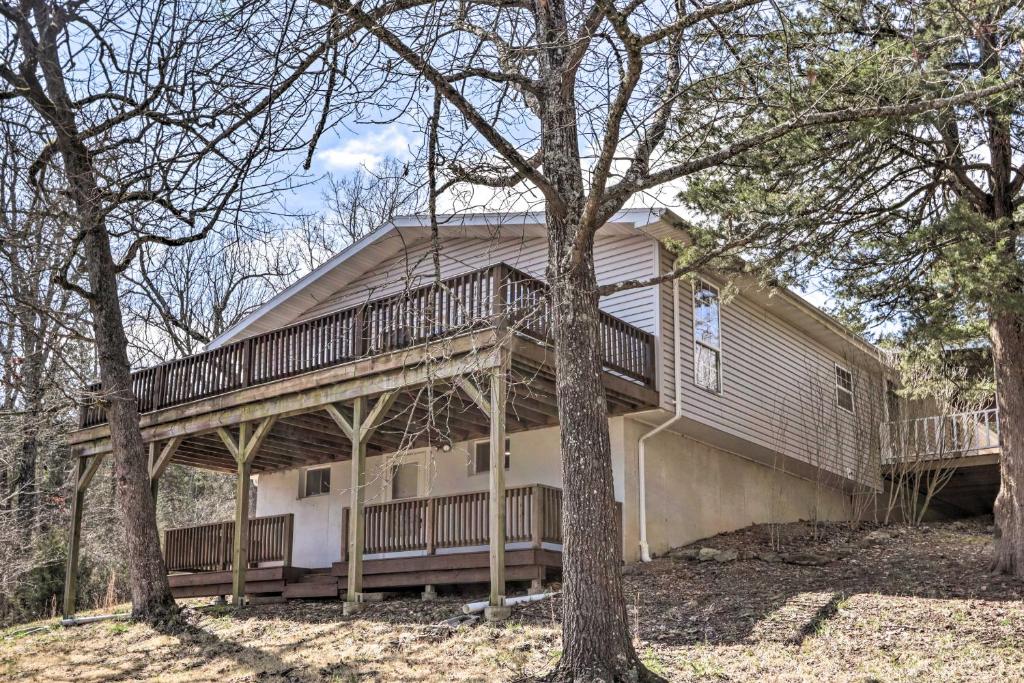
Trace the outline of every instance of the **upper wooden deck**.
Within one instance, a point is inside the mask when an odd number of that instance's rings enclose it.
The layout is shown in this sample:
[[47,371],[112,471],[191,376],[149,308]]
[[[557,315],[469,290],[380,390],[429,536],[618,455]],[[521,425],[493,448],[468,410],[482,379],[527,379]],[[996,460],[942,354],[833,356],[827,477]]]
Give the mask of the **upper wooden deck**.
[[[216,432],[273,415],[276,420],[252,468],[256,471],[269,471],[348,458],[347,441],[324,409],[354,397],[387,391],[399,393],[368,446],[370,452],[388,453],[414,445],[449,442],[487,434],[487,421],[468,407],[474,403],[460,379],[504,362],[510,370],[509,432],[558,424],[550,342],[552,319],[546,284],[504,264],[497,264],[425,286],[234,342],[229,345],[133,372],[133,389],[139,403],[144,440],[156,444],[178,438],[172,461],[216,470],[235,471],[235,461]],[[654,336],[603,312],[599,321],[609,410],[618,413],[657,406]],[[110,450],[100,387],[89,387],[95,400],[81,407],[80,428],[69,440],[81,456]],[[426,398],[423,389],[429,385],[439,389]]]

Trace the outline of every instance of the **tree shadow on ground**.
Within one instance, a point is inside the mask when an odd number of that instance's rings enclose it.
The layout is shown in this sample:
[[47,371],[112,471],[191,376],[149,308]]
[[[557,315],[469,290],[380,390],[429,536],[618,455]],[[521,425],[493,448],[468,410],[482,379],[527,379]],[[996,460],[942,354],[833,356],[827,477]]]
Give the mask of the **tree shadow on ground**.
[[[1024,581],[989,573],[990,537],[986,518],[913,529],[886,528],[880,542],[864,543],[874,525],[823,524],[785,525],[789,536],[782,540],[782,552],[827,553],[838,546],[853,548],[847,555],[820,567],[747,559],[724,563],[692,561],[668,556],[626,569],[625,596],[631,620],[643,641],[671,646],[749,644],[766,638],[792,644],[827,626],[848,601],[881,596],[917,601],[906,608],[927,621],[921,628],[970,630],[969,624],[955,614],[967,600],[991,603],[1019,602],[1024,596]],[[340,600],[295,601],[284,604],[249,607],[231,617],[241,620],[336,624],[359,620],[414,629],[433,626],[460,614],[463,603],[485,598],[485,588],[445,594],[433,602],[420,602],[417,591],[406,591],[400,597],[366,605],[360,614],[345,618]],[[693,545],[761,552],[774,548],[770,540],[779,529],[762,524]],[[516,609],[512,623],[559,628],[561,607],[558,597]]]
[[[222,658],[230,660],[238,666],[252,671],[257,680],[266,681],[313,682],[354,675],[354,671],[341,662],[318,667],[313,667],[300,661],[288,662],[280,655],[285,652],[300,651],[317,637],[301,638],[277,648],[263,648],[251,646],[241,642],[245,637],[244,631],[236,633],[236,638],[225,638],[192,621],[187,613],[177,622],[156,627],[157,632],[176,640],[179,653],[178,658],[170,658],[179,674],[189,669],[191,663],[197,668],[208,664],[211,659]],[[221,615],[228,618],[238,618],[225,612]]]

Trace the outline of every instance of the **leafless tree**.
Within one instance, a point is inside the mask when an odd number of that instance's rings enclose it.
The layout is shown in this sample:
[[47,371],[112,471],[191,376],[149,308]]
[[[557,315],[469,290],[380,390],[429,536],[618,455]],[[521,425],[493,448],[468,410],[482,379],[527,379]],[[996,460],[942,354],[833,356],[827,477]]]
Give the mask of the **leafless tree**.
[[[764,142],[811,125],[837,124],[857,118],[919,111],[973,96],[972,92],[932,101],[873,103],[857,109],[795,111],[759,131],[731,138],[737,122],[756,120],[768,106],[786,106],[785,90],[802,87],[806,75],[780,55],[806,55],[815,43],[806,35],[788,32],[787,18],[802,7],[747,0],[727,0],[707,5],[655,1],[562,3],[515,0],[461,0],[449,2],[322,0],[343,25],[359,29],[337,54],[338,87],[326,109],[345,108],[355,116],[372,108],[375,117],[407,110],[421,121],[442,119],[435,151],[438,186],[526,187],[546,209],[549,249],[547,278],[552,290],[563,468],[565,521],[563,655],[554,678],[573,680],[630,680],[655,677],[642,666],[631,644],[615,544],[615,514],[606,404],[602,387],[598,324],[598,296],[681,276],[711,262],[712,258],[686,259],[673,271],[648,280],[597,287],[592,250],[595,232],[636,196],[721,163]],[[665,153],[668,131],[673,139],[694,141],[671,161]],[[790,36],[795,43],[778,49],[757,49],[768,35]],[[748,243],[749,233],[716,244],[716,253]],[[783,78],[760,81],[762,70]]]
[[[39,210],[72,228],[67,260],[57,279],[88,302],[111,438],[118,504],[124,528],[134,614],[156,619],[174,609],[161,556],[128,357],[117,275],[129,269],[148,245],[180,246],[201,240],[217,225],[249,210],[286,180],[273,165],[278,153],[291,149],[308,113],[308,87],[316,87],[320,80],[313,68],[325,55],[331,26],[285,3],[245,2],[230,4],[103,1],[94,3],[24,0],[0,3],[0,120],[41,132],[47,139],[28,169]],[[85,276],[81,284],[67,274],[78,267]]]

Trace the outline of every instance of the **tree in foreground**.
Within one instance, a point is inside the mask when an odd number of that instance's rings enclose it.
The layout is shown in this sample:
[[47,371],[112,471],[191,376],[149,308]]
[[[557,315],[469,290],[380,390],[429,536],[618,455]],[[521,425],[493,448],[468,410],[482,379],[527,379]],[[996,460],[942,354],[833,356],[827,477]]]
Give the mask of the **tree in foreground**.
[[287,150],[306,113],[301,78],[327,53],[327,26],[309,24],[287,6],[262,3],[105,2],[93,3],[23,0],[0,3],[0,116],[4,124],[36,132],[46,138],[22,179],[38,215],[71,227],[67,251],[72,256],[57,269],[57,280],[88,302],[104,403],[110,430],[114,473],[134,615],[157,620],[174,609],[161,555],[136,401],[132,388],[118,281],[146,245],[178,246],[200,240],[230,216],[246,211],[277,186],[272,162],[280,151]]
[[951,96],[968,83],[982,89],[1002,88],[994,96],[916,114],[850,124],[842,129],[807,131],[763,146],[733,160],[728,170],[718,169],[693,180],[685,198],[712,222],[709,243],[742,233],[761,232],[754,252],[772,274],[826,284],[861,322],[898,325],[906,348],[923,356],[940,348],[945,361],[951,351],[990,341],[994,366],[1001,442],[1001,489],[996,502],[996,571],[1024,576],[1024,259],[1021,208],[1024,203],[1024,98],[1020,7],[1012,3],[994,2],[837,4],[831,8],[827,23],[835,33],[852,37],[851,49],[817,62],[805,97],[836,107],[863,106],[865,96],[887,101]]
[[613,487],[606,402],[602,384],[598,305],[600,295],[681,277],[753,238],[717,245],[701,256],[690,255],[675,269],[656,278],[597,286],[592,248],[596,231],[627,204],[664,184],[719,166],[763,144],[808,127],[924,110],[976,96],[968,88],[952,95],[862,103],[855,108],[825,109],[792,97],[807,86],[803,66],[841,43],[821,40],[820,27],[799,16],[813,6],[745,0],[727,0],[705,5],[655,0],[562,2],[521,0],[375,1],[323,0],[343,30],[358,29],[340,48],[335,67],[338,82],[324,110],[354,117],[369,111],[377,118],[406,113],[431,132],[431,193],[460,184],[531,194],[545,210],[548,244],[547,279],[551,289],[564,496],[562,657],[552,679],[622,681],[657,679],[640,663],[629,633],[616,546]]

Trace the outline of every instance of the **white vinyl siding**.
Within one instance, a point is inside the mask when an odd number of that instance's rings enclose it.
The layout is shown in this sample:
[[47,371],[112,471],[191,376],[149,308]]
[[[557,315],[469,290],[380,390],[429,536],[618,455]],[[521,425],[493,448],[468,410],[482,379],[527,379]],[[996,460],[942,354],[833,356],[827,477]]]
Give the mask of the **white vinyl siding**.
[[[302,313],[295,321],[317,317],[341,309],[357,305],[368,300],[400,292],[407,288],[427,284],[432,276],[433,268],[429,242],[424,241],[410,246],[407,251],[382,263],[351,286],[341,289]],[[540,279],[544,279],[547,262],[547,244],[544,238],[504,238],[496,239],[459,237],[446,239],[442,244],[441,253],[442,275],[448,277],[482,268],[489,264],[503,262]],[[599,284],[606,284],[628,279],[650,277],[654,258],[651,238],[641,235],[599,235],[595,242],[595,262]],[[622,292],[603,298],[601,302],[602,310],[646,331],[654,333],[656,322],[653,287]]]
[[[793,325],[761,307],[742,291],[720,306],[722,392],[717,394],[697,387],[693,380],[696,372],[692,289],[685,281],[680,286],[679,321],[681,336],[682,415],[720,432],[793,459],[818,466],[842,476],[871,470],[864,465],[865,451],[869,449],[868,421],[883,420],[882,389],[877,367],[870,368],[841,357]],[[674,411],[672,340],[672,286],[662,286],[662,407]],[[858,408],[858,416],[837,407],[835,397],[836,363],[852,370],[856,405],[873,408],[879,403],[877,414]],[[662,254],[662,273],[671,266],[671,256]]]

